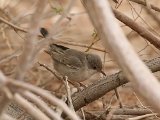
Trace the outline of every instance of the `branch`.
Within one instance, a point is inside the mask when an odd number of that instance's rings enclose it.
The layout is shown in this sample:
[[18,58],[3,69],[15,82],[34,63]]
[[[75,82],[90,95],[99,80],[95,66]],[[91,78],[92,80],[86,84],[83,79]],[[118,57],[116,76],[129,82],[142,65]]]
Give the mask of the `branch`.
[[59,114],[54,111],[42,100],[40,99],[42,98],[40,98],[34,94],[28,91],[24,91],[20,93],[23,95],[21,96],[23,96],[29,100],[33,102],[35,103],[33,104],[35,104],[39,107],[37,108],[41,108],[41,111],[45,112],[46,114],[54,120],[54,119],[57,120],[63,120],[60,116]]
[[34,58],[35,48],[34,41],[37,39],[39,30],[40,19],[43,11],[45,7],[45,2],[47,1],[43,0],[44,1],[39,0],[36,7],[37,7],[35,12],[32,17],[30,21],[30,29],[28,33],[26,35],[27,40],[24,41],[24,49],[19,61],[19,64],[17,68],[16,79],[21,80],[23,80],[25,73],[29,68]]
[[[80,92],[76,93],[73,95],[72,96],[73,104],[76,111],[86,105],[98,99],[104,95],[108,92],[115,89],[116,88],[124,84],[128,83],[128,81],[123,75],[122,71],[119,72],[111,75],[106,78],[99,80],[98,80],[91,85],[89,86],[85,89]],[[151,60],[145,61],[146,64],[152,72],[155,72],[160,71],[160,57],[156,57],[158,58],[155,58]]]
[[160,49],[160,38],[152,33],[148,30],[142,26],[138,24],[133,20],[127,16],[120,12],[114,9],[113,11],[115,15],[115,16],[118,20],[122,22],[136,32],[141,36],[146,39],[157,48]]
[[[139,58],[135,51],[133,50],[131,45],[126,38],[117,22],[115,18],[108,2],[109,1],[103,0],[99,1],[95,0],[89,1],[91,0],[82,0],[86,6],[86,9],[93,24],[100,36],[104,42],[104,45],[109,48],[112,53],[113,56],[119,65],[122,69],[124,74],[125,74],[126,78],[131,81],[136,91],[155,109],[159,112],[160,112],[160,93],[159,95],[160,88],[160,84],[158,81],[151,73]],[[150,83],[152,80],[152,84]],[[100,18],[102,19],[97,19]]]
[[[146,2],[145,2],[141,0],[128,0],[134,2],[138,4],[140,4],[146,6]],[[151,8],[156,11],[160,12],[160,8],[157,7],[151,4]]]
[[18,87],[26,89],[40,96],[48,101],[50,101],[51,104],[56,105],[62,109],[72,120],[80,120],[80,119],[76,114],[75,115],[73,111],[68,108],[68,106],[64,103],[65,102],[57,98],[51,94],[47,91],[37,87],[28,83],[23,82],[19,81],[11,80],[7,82],[11,83],[9,84],[11,85],[15,87],[15,86]]
[[148,0],[145,0],[146,4],[145,10],[146,8],[147,14],[148,12],[150,16],[154,19],[156,23],[160,26],[160,19],[156,14],[152,12],[151,7],[151,5]]
[[1,17],[0,16],[0,21],[3,22],[8,25],[14,29],[24,32],[27,32],[27,30],[25,30],[25,29],[15,25],[12,23],[8,21]]
[[17,103],[21,106],[31,115],[38,120],[50,120],[46,115],[37,108],[36,107],[32,107],[34,106],[30,103],[20,95],[17,93],[14,95],[14,99],[16,102]]
[[[150,110],[142,108],[133,108],[135,109],[131,108],[117,108],[117,110],[116,108],[114,112],[113,110],[113,114],[111,120],[114,120],[114,118],[119,116],[120,118],[120,116],[122,117],[126,116],[125,117],[133,116],[132,117],[145,115],[148,114],[154,114],[156,113],[152,113]],[[112,108],[110,109],[97,111],[93,110],[95,111],[85,111],[85,115],[87,120],[93,120],[91,119],[98,120],[106,120],[106,119],[108,115],[114,108]],[[82,117],[82,113],[80,112],[78,112],[78,115]],[[116,120],[118,120],[117,118]]]

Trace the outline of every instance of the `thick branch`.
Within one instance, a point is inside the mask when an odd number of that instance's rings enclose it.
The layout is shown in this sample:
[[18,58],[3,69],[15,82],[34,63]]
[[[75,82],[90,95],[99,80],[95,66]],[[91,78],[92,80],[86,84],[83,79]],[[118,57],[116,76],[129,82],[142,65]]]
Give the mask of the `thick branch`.
[[[104,45],[109,48],[113,56],[119,65],[122,69],[124,74],[125,74],[126,78],[131,81],[135,89],[144,99],[145,100],[157,110],[157,112],[160,112],[160,102],[159,104],[160,98],[160,93],[159,95],[160,88],[160,84],[158,81],[151,73],[139,58],[135,51],[133,50],[131,45],[127,39],[126,38],[116,20],[113,14],[110,6],[108,1],[104,0],[99,1],[95,0],[89,1],[91,0],[83,0],[83,1],[86,6],[87,11],[92,22],[97,31],[104,42]],[[149,83],[152,81],[152,84]]]
[[[73,103],[75,110],[77,110],[86,105],[98,99],[104,95],[108,92],[115,89],[116,88],[128,82],[128,80],[124,78],[123,74],[121,73],[123,72],[120,72],[113,74],[109,76],[106,78],[99,80],[95,82],[91,85],[89,86],[85,89],[84,90],[77,93],[72,96],[73,102]],[[147,61],[145,61],[146,64],[152,72],[155,72],[160,71],[160,57]]]

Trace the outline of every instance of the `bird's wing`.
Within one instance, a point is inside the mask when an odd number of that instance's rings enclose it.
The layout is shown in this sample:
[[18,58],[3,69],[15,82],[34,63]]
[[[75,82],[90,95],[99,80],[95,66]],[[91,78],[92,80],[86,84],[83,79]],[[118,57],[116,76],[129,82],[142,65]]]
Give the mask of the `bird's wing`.
[[59,45],[55,44],[51,44],[50,46],[50,50],[48,52],[52,57],[53,60],[57,60],[56,61],[71,67],[73,68],[77,68],[82,67],[85,65],[86,54],[82,52],[72,49]]
[[84,67],[85,63],[84,65],[85,56],[82,52],[76,51],[72,51],[72,49],[69,49],[64,52],[59,53],[55,52],[52,54],[52,58],[58,62],[59,62],[66,65],[66,66],[70,67],[74,69],[77,69],[81,67]]

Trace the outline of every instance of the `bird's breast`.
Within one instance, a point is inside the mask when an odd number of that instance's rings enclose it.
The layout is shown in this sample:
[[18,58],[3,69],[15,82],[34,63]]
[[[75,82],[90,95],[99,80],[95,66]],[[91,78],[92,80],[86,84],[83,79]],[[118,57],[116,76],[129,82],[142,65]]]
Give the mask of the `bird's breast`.
[[86,80],[90,78],[92,75],[96,73],[96,71],[94,70],[89,69],[86,67],[85,66],[80,68],[73,68],[69,66],[65,65],[55,61],[54,64],[54,69],[63,76],[67,76],[69,80],[77,82],[81,82]]

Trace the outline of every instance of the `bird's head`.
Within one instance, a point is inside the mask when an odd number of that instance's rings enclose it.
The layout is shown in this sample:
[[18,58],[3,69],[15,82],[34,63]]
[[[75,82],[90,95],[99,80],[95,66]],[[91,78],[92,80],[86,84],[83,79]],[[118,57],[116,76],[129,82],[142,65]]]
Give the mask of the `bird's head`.
[[87,60],[88,68],[96,71],[102,73],[105,77],[106,75],[102,70],[102,63],[101,59],[98,55],[92,54],[87,54],[86,59],[87,57]]

